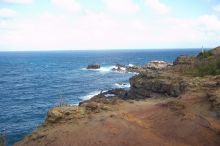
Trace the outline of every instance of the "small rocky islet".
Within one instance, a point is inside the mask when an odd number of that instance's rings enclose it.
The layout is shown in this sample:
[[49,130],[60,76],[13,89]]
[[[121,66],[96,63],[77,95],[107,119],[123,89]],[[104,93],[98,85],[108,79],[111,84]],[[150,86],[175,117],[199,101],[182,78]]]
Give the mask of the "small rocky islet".
[[81,102],[78,106],[66,106],[56,107],[49,110],[44,123],[31,134],[27,136],[21,141],[16,143],[15,146],[108,146],[169,146],[173,145],[178,146],[193,146],[197,145],[210,146],[220,146],[220,47],[208,51],[202,52],[196,56],[179,56],[172,64],[161,61],[154,61],[149,64],[142,66],[127,66],[119,65],[112,71],[129,72],[136,72],[138,73],[129,80],[131,86],[129,90],[120,89],[116,89],[101,93],[86,101]]

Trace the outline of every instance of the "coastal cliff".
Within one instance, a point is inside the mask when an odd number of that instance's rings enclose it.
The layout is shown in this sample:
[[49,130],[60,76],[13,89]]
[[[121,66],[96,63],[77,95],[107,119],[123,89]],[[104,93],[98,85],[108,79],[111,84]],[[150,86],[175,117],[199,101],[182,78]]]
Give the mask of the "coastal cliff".
[[196,56],[181,56],[177,58],[173,64],[162,68],[151,68],[141,67],[136,70],[139,74],[132,77],[129,82],[131,86],[129,90],[117,89],[101,93],[86,101],[84,101],[77,106],[66,106],[56,107],[49,110],[45,121],[43,125],[37,129],[31,134],[27,136],[21,141],[15,144],[15,146],[107,146],[155,146],[159,145],[168,146],[172,145],[179,146],[200,145],[219,146],[220,144],[220,61],[220,47],[213,50],[201,53]]

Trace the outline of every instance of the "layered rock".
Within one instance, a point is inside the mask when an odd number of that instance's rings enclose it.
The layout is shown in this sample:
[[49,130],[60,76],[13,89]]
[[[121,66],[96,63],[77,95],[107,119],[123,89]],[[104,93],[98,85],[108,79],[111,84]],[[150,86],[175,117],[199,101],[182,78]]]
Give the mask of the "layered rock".
[[128,94],[128,97],[134,99],[142,99],[151,97],[155,94],[165,95],[166,96],[177,97],[182,93],[185,91],[187,84],[181,77],[170,76],[169,74],[165,74],[155,71],[150,71],[142,73],[141,73],[138,75],[131,78],[130,81],[131,86],[130,90]]

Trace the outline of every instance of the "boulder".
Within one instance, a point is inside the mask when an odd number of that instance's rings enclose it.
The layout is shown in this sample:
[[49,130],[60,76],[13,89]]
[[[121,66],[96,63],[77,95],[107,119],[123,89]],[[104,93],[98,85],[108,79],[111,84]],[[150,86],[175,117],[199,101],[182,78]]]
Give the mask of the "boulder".
[[176,65],[191,65],[195,63],[196,59],[196,57],[192,56],[188,56],[182,55],[178,57],[177,57],[173,64]]
[[45,123],[48,124],[58,123],[62,121],[67,121],[71,119],[74,119],[75,120],[83,118],[85,115],[85,111],[84,109],[77,106],[68,106],[64,107],[57,107],[53,108],[48,111],[46,121]]
[[91,64],[87,66],[87,69],[99,69],[100,67],[100,65],[96,64]]

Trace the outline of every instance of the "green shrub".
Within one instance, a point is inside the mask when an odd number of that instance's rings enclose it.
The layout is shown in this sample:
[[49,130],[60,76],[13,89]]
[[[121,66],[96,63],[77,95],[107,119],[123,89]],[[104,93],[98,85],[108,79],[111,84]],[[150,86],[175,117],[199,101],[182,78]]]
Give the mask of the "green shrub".
[[198,76],[213,75],[220,75],[220,58],[215,58],[217,59],[207,62],[207,61],[202,63],[199,65],[195,67],[195,71],[194,71],[197,77]]
[[213,54],[211,51],[205,51],[200,53],[199,53],[198,57],[201,59],[203,59],[207,58],[214,55]]

